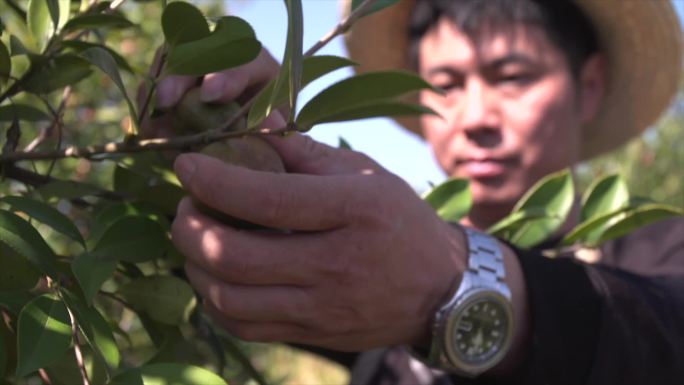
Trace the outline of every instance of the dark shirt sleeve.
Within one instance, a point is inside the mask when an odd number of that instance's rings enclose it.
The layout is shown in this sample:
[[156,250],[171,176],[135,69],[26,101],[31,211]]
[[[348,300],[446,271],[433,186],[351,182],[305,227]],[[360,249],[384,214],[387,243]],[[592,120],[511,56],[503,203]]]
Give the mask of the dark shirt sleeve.
[[[529,356],[524,366],[513,376],[505,379],[478,379],[476,383],[508,384],[513,383],[542,384],[684,384],[684,221],[680,218],[651,226],[606,246],[600,264],[584,264],[569,258],[548,259],[537,252],[516,250],[526,279],[532,322],[532,335]],[[453,384],[466,383],[460,379],[452,378]]]

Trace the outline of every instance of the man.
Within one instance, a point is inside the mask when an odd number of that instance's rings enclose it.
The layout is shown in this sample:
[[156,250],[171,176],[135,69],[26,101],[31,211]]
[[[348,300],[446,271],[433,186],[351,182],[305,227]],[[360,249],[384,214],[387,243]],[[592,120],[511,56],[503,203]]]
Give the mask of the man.
[[[534,251],[520,251],[477,232],[505,216],[517,199],[540,177],[612,148],[647,127],[663,110],[675,90],[681,67],[680,31],[669,1],[609,1],[469,0],[442,1],[403,2],[360,23],[349,43],[352,54],[371,68],[408,67],[405,56],[412,46],[415,68],[430,82],[447,90],[445,98],[423,93],[421,100],[444,118],[423,117],[419,125],[443,168],[450,174],[470,177],[475,206],[461,227],[444,223],[406,184],[362,154],[331,148],[298,134],[287,138],[267,138],[284,159],[289,174],[254,172],[196,154],[181,155],[175,163],[179,180],[199,201],[228,214],[270,227],[292,229],[288,234],[242,231],[221,224],[201,214],[188,199],[182,202],[173,226],[173,241],[188,258],[186,272],[216,320],[240,338],[256,341],[283,341],[336,351],[355,352],[391,346],[409,346],[427,367],[399,347],[362,354],[356,364],[352,382],[396,384],[463,383],[679,383],[684,374],[684,261],[681,222],[669,222],[605,247],[601,264],[587,265],[570,258],[546,259]],[[229,101],[260,86],[277,72],[266,53],[249,65],[206,77],[201,90],[206,101]],[[159,86],[159,106],[172,106],[194,80],[175,77]],[[275,113],[268,121],[269,128],[285,125],[282,117]],[[403,37],[411,16],[410,40]],[[402,121],[410,129],[419,130],[415,122]]]

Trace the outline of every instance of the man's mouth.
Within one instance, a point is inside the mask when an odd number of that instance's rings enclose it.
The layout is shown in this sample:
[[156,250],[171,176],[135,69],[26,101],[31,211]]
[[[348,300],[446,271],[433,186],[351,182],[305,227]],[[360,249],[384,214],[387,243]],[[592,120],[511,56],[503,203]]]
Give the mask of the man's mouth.
[[512,163],[511,159],[505,158],[467,158],[465,159],[458,160],[456,166],[460,174],[472,179],[479,179],[494,178],[502,176],[506,171],[506,170]]

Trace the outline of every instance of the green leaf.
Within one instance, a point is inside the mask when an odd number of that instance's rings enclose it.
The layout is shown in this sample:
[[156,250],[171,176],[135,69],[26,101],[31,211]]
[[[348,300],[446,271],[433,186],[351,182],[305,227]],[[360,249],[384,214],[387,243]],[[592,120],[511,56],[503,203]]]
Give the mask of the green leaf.
[[[361,15],[363,17],[391,6],[399,2],[399,0],[375,0],[374,4],[368,7],[365,12]],[[365,0],[352,0],[351,7],[352,11],[358,8]]]
[[166,231],[170,230],[170,225],[163,211],[156,207],[144,202],[131,203],[127,202],[112,202],[103,206],[91,216],[92,220],[90,228],[90,236],[88,242],[92,247],[97,243],[110,226],[119,219],[126,216],[137,216],[146,217],[156,222]]
[[163,11],[161,24],[166,41],[170,46],[175,46],[181,44],[190,42],[204,38],[210,35],[209,26],[204,16],[200,10],[191,4],[184,2],[174,2],[166,6]]
[[52,119],[47,113],[33,106],[21,104],[7,104],[9,105],[0,106],[0,122],[11,122],[15,120],[35,122],[42,121],[48,121]]
[[351,110],[378,103],[384,103],[408,93],[425,89],[435,90],[431,85],[417,75],[408,72],[398,71],[384,71],[367,73],[348,78],[334,84],[321,92],[309,101],[302,109],[297,118],[297,124],[305,130],[317,122],[328,121],[328,117],[334,117]]
[[104,283],[113,276],[117,263],[116,261],[99,259],[96,254],[86,252],[75,257],[71,264],[72,271],[81,288],[85,299],[88,305],[92,305],[93,299]]
[[55,279],[57,278],[57,270],[55,266],[55,256],[52,250],[34,227],[24,219],[6,210],[0,210],[0,242],[6,245],[19,255],[27,259],[37,268],[44,273]]
[[428,107],[421,105],[411,104],[389,101],[381,101],[373,103],[347,108],[336,113],[321,117],[318,121],[304,122],[299,127],[299,131],[307,131],[313,126],[319,124],[371,118],[377,117],[396,116],[407,116],[427,114],[438,115],[435,111]]
[[69,18],[70,14],[70,0],[46,0],[47,5],[50,17],[52,31],[53,33],[61,29],[65,25]]
[[65,304],[49,295],[43,295],[28,303],[20,313],[18,321],[18,358],[16,376],[23,377],[59,359],[69,348],[72,342],[70,320]]
[[85,247],[85,242],[77,227],[69,218],[53,207],[47,204],[30,198],[18,196],[5,196],[0,199],[0,201],[7,203],[15,211],[22,211],[34,219],[49,226],[56,231],[63,234],[81,244]]
[[253,30],[249,24],[242,19],[232,16],[226,16],[219,19],[216,29],[207,37],[175,46],[170,49],[167,59],[166,72],[170,74],[200,76],[245,64],[255,59],[261,50],[261,45],[256,38]]
[[64,199],[69,200],[91,195],[96,195],[102,191],[97,187],[89,184],[72,181],[63,181],[59,180],[48,183],[35,190],[45,201],[52,201],[60,199]]
[[468,214],[472,205],[472,198],[468,179],[451,178],[433,189],[425,195],[424,199],[432,208],[436,210],[439,217],[448,222],[456,223]]
[[589,219],[603,215],[625,207],[629,204],[629,193],[626,183],[622,177],[618,175],[611,175],[595,181],[587,190],[582,200],[581,222],[583,222]]
[[[287,89],[281,87],[274,95],[275,84],[277,79],[273,79],[269,83],[259,94],[248,114],[248,127],[252,128],[256,127],[269,115],[273,108],[278,108],[283,105],[288,99]],[[333,71],[347,66],[356,65],[353,61],[341,57],[329,55],[317,56],[303,58],[301,87],[302,89],[315,80]],[[289,82],[289,79],[283,81]]]
[[77,40],[67,40],[62,42],[62,45],[73,50],[77,53],[80,53],[91,48],[97,47],[106,50],[114,59],[119,68],[128,72],[133,73],[135,72],[125,58],[112,49],[103,44],[89,42]]
[[0,242],[0,291],[10,290],[33,289],[41,276],[41,272],[36,269],[32,263],[22,256],[17,253],[6,244]]
[[173,215],[176,211],[179,202],[186,194],[182,188],[174,184],[169,183],[159,177],[149,176],[139,170],[126,167],[117,166],[114,173],[114,185],[115,191],[137,197],[140,201],[149,203],[160,209],[166,214]]
[[521,199],[515,206],[513,211],[519,211],[529,209],[544,209],[549,217],[531,220],[525,223],[511,236],[510,241],[521,248],[529,248],[545,240],[559,229],[565,221],[574,203],[574,187],[571,173],[567,169],[545,177],[534,185]]
[[112,330],[107,322],[95,307],[89,307],[82,303],[77,297],[65,290],[63,292],[65,303],[71,309],[86,340],[93,350],[110,368],[115,369],[119,366],[121,358],[119,350],[114,339]]
[[146,365],[139,368],[131,369],[116,376],[108,385],[228,385],[221,377],[214,373],[202,368],[185,364],[168,363]]
[[546,209],[539,207],[531,207],[533,208],[524,209],[513,212],[490,227],[487,231],[489,234],[501,237],[505,239],[510,239],[510,234],[517,230],[525,223],[531,220],[550,217],[550,216]]
[[58,0],[59,6],[59,16],[57,24],[57,30],[61,30],[69,20],[71,11],[71,0]]
[[63,28],[64,31],[72,32],[77,30],[101,28],[127,28],[133,26],[133,23],[121,15],[117,14],[86,14],[73,18],[66,23]]
[[10,54],[8,50],[6,45],[0,40],[0,86],[6,83],[11,73],[12,65]]
[[667,205],[655,204],[645,204],[627,212],[625,216],[614,224],[607,228],[603,233],[597,243],[600,244],[613,239],[619,238],[640,228],[665,219],[684,215],[684,213],[681,209]]
[[129,97],[120,75],[118,69],[115,59],[111,56],[107,50],[97,47],[93,47],[81,53],[81,56],[85,58],[108,75],[119,89],[127,103],[130,116],[136,135],[140,128],[137,126],[138,118],[135,106]]
[[93,213],[90,229],[90,236],[89,241],[95,241],[94,246],[101,237],[112,224],[119,219],[126,216],[137,216],[146,217],[157,222],[167,232],[170,228],[170,224],[164,213],[156,207],[144,202],[138,202],[134,203],[126,202],[111,202],[103,205],[97,211]]
[[92,73],[89,62],[78,56],[73,54],[65,54],[48,61],[42,61],[36,64],[39,68],[33,68],[23,85],[24,89],[29,92],[38,93],[48,93],[75,84],[89,76]]
[[159,224],[153,220],[145,217],[135,216],[128,216],[119,219],[112,224],[102,236],[95,247],[92,253],[99,259],[107,261],[124,261],[136,263],[148,261],[162,256],[168,251],[170,244],[165,232]]
[[196,305],[194,292],[187,282],[172,276],[153,276],[134,279],[119,289],[118,293],[136,310],[145,312],[153,319],[161,323],[172,325],[180,325],[188,321],[190,314],[194,309]]
[[35,53],[26,48],[22,41],[14,35],[10,35],[10,46],[11,56],[26,55],[34,55]]
[[576,243],[580,243],[589,246],[595,246],[607,227],[618,221],[626,215],[627,209],[617,209],[617,210],[600,215],[595,215],[578,225],[565,236],[562,242],[563,245],[571,245]]
[[348,141],[344,139],[344,138],[340,136],[338,139],[338,148],[343,149],[352,150],[352,148]]
[[295,121],[297,97],[301,88],[303,57],[303,13],[301,0],[286,0],[286,5],[288,12],[288,29],[287,44],[281,72],[276,82],[275,91],[271,96],[271,104],[272,106],[279,89],[286,85],[286,90],[289,97],[289,105],[290,115],[288,119],[289,124]]
[[51,20],[50,13],[48,6],[48,1],[44,0],[29,0],[27,10],[27,24],[33,38],[41,51],[45,48],[47,41],[54,31]]
[[24,290],[0,290],[0,306],[8,311],[15,316],[19,314],[25,305],[36,297],[36,296],[28,291]]

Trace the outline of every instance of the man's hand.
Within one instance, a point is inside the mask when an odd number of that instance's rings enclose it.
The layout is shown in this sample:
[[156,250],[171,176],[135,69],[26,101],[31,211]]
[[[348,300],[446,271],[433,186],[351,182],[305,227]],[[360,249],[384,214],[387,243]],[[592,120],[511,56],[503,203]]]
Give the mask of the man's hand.
[[[155,110],[160,111],[168,111],[178,104],[186,92],[200,83],[200,95],[203,102],[212,103],[221,103],[235,101],[242,103],[262,89],[266,84],[279,73],[279,65],[267,50],[262,50],[256,59],[244,65],[207,75],[200,79],[196,77],[175,75],[167,76],[159,82],[156,92]],[[144,121],[142,127],[142,137],[172,137],[176,135],[171,128],[173,124],[171,114],[165,114],[155,118]],[[148,90],[148,88],[142,85],[138,91],[138,106],[144,105]],[[268,117],[264,123],[271,124],[273,128],[278,121],[272,121],[273,117]]]
[[204,298],[208,309],[219,322],[238,337],[252,341],[280,341],[307,344],[338,350],[351,351],[401,344],[420,344],[427,340],[433,313],[460,280],[467,254],[463,234],[439,219],[433,210],[419,198],[406,183],[360,153],[328,147],[302,135],[293,135],[287,138],[268,138],[284,159],[289,174],[280,174],[254,171],[226,164],[213,158],[197,154],[181,155],[175,163],[176,171],[185,188],[197,199],[226,214],[268,227],[290,230],[286,233],[251,232],[228,227],[201,214],[187,198],[182,202],[172,229],[174,243],[187,258],[186,271],[192,283]]

